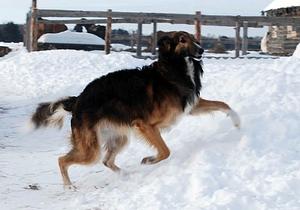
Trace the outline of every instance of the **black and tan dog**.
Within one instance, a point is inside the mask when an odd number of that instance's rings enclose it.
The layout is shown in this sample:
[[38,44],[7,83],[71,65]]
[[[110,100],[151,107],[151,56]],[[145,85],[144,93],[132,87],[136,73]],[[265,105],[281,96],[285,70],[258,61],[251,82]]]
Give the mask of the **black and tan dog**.
[[171,37],[165,36],[158,41],[159,53],[159,59],[151,65],[138,69],[123,70],[110,73],[95,80],[88,84],[81,94],[76,97],[68,97],[52,103],[41,103],[33,115],[32,120],[36,127],[52,125],[62,126],[64,114],[68,112],[72,114],[71,125],[72,133],[71,137],[72,149],[68,154],[59,158],[59,165],[65,186],[72,186],[68,174],[68,167],[73,164],[89,164],[95,162],[99,159],[101,145],[106,151],[103,163],[114,171],[120,170],[114,163],[116,156],[126,144],[128,131],[132,129],[141,134],[148,144],[156,148],[157,152],[155,156],[146,157],[142,160],[142,164],[153,164],[165,159],[169,156],[170,152],[160,134],[160,129],[167,127],[174,123],[177,117],[185,113],[192,115],[217,111],[223,112],[230,116],[235,126],[239,126],[240,122],[238,116],[226,103],[218,101],[210,101],[200,98],[201,80],[202,71],[201,58],[203,51],[198,42],[189,34],[185,32],[174,32]]

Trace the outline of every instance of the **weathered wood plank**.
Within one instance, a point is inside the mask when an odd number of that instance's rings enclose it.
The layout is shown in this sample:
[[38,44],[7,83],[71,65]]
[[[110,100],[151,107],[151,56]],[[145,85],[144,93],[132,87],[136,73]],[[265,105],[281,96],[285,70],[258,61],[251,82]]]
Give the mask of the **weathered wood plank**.
[[153,22],[153,28],[152,43],[152,48],[151,52],[152,50],[152,55],[155,55],[156,53],[157,39],[157,22]]
[[37,46],[38,38],[38,33],[37,16],[37,0],[32,0],[31,14],[30,27],[30,38],[31,36],[30,43],[30,51],[37,51],[38,49],[38,44]]
[[37,13],[37,16],[40,17],[103,17],[103,18],[108,16],[107,11],[90,11],[72,10],[53,10],[43,9],[39,9]]
[[[174,20],[160,19],[152,19],[154,18],[145,19],[141,20],[140,18],[116,18],[112,17],[112,23],[134,23],[141,22],[144,24],[152,24],[153,22],[160,23],[180,24],[186,24],[193,25],[194,23],[194,19],[193,21],[181,19]],[[101,24],[106,23],[106,19],[65,19],[55,20],[43,19],[39,19],[38,21],[39,23],[52,24]]]
[[195,39],[200,42],[201,42],[201,21],[200,23],[201,16],[201,12],[199,11],[197,11],[195,17]]
[[248,46],[248,23],[249,22],[245,21],[243,23],[243,33],[242,48],[242,55],[246,55],[247,54]]
[[140,22],[138,23],[137,38],[137,47],[136,56],[139,57],[141,56],[142,52],[142,44],[141,46],[142,38],[142,23]]
[[239,57],[240,55],[240,22],[237,21],[236,24],[235,31],[236,29],[235,44],[235,57]]
[[105,34],[105,52],[106,54],[110,54],[110,47],[111,41],[112,25],[112,19],[111,14],[112,10],[110,8],[107,13],[107,22]]
[[29,50],[30,52],[30,20],[31,16],[30,18],[30,13],[27,13],[26,16],[26,24],[24,26],[24,30],[25,28],[24,33],[24,45],[28,52]]
[[[37,11],[39,12],[37,13],[38,17],[106,17],[108,12],[104,11],[90,11],[70,10],[50,10],[42,9]],[[139,12],[141,13],[133,12],[112,12],[112,16],[114,17],[133,18],[155,18],[176,19],[189,19],[193,21],[195,17],[195,15],[191,14],[182,14],[162,13],[145,13]]]
[[[248,21],[248,27],[257,27],[273,25],[291,25],[300,26],[300,17],[278,17],[256,16],[239,16],[217,15],[201,15],[201,24],[204,25],[229,26],[235,26],[236,20],[244,21]],[[112,12],[112,18],[124,18],[144,20],[151,21],[156,20],[156,22],[162,21],[176,24],[174,23],[194,24],[195,15],[191,14],[183,14],[161,13],[146,13],[124,12]],[[107,17],[107,11],[90,11],[68,10],[46,10],[37,10],[37,17],[103,17]]]
[[265,26],[272,25],[290,25],[288,24],[295,25],[300,25],[300,17],[277,17],[257,16],[234,16],[214,15],[202,15],[201,18],[203,22],[203,24],[208,23],[212,23],[210,24],[217,23],[217,21],[219,21],[224,24],[232,24],[233,20],[235,22],[238,20],[242,22],[244,21],[248,21],[249,25],[257,22],[258,26],[265,25]]

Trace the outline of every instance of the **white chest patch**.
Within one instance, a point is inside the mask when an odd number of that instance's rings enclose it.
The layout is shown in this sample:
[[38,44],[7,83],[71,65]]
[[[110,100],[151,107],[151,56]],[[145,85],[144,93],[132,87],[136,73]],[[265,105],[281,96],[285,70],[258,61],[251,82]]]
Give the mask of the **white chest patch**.
[[185,57],[185,59],[187,66],[187,74],[190,78],[194,85],[195,85],[194,70],[194,64],[192,60],[191,61],[189,57]]

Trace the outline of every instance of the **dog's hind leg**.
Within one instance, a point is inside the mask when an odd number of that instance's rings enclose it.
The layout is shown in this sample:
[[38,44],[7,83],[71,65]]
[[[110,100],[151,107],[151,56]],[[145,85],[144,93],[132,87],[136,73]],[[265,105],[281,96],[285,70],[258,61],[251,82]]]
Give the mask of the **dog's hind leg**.
[[195,115],[204,113],[208,113],[216,111],[220,111],[228,115],[231,119],[235,127],[239,128],[241,123],[238,115],[229,105],[224,102],[220,101],[214,101],[206,100],[202,98],[200,98],[196,104],[192,109],[190,112],[191,115]]
[[170,153],[170,152],[167,146],[161,136],[159,130],[156,126],[153,126],[143,122],[144,121],[137,121],[133,123],[133,125],[144,138],[149,145],[155,147],[157,150],[158,154],[155,156],[146,157],[142,160],[141,164],[153,164],[165,159],[169,157]]
[[122,135],[114,137],[113,137],[107,140],[105,146],[104,144],[105,151],[106,149],[106,154],[103,160],[103,164],[112,170],[116,172],[120,171],[120,169],[119,167],[115,165],[115,159],[118,153],[127,145],[128,141],[128,139],[126,135]]
[[59,165],[63,180],[64,186],[67,187],[71,188],[72,186],[68,173],[68,169],[70,165],[75,164],[81,164],[85,165],[90,164],[97,161],[99,157],[100,148],[95,130],[86,126],[74,127],[72,124],[72,134],[71,139],[73,146],[72,150],[64,156],[60,157],[59,160]]

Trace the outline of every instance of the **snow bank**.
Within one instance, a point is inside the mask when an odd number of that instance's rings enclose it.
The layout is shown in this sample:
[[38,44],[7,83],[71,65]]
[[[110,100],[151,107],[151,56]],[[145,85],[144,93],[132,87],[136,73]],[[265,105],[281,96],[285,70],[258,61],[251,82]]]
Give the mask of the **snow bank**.
[[93,34],[89,33],[84,33],[68,31],[64,31],[64,32],[57,33],[53,33],[43,34],[38,40],[39,43],[52,43],[71,44],[79,44],[98,45],[104,45],[105,43],[105,41],[99,37]]
[[115,70],[145,65],[153,61],[134,59],[130,54],[120,53],[105,55],[101,52],[87,52],[68,50],[27,53],[23,51],[8,58],[0,60],[0,93],[1,97],[0,110],[0,198],[2,209],[77,209],[134,210],[138,209],[149,210],[157,209],[162,210],[225,210],[299,210],[300,184],[300,146],[299,142],[300,130],[300,60],[296,58],[264,59],[203,59],[205,64],[202,97],[206,98],[227,101],[242,117],[242,130],[236,130],[226,116],[217,113],[213,116],[185,117],[176,125],[163,132],[163,136],[171,151],[171,156],[166,160],[151,166],[143,166],[139,164],[142,158],[155,153],[136,136],[131,136],[131,143],[117,159],[117,164],[126,171],[119,175],[115,174],[99,163],[92,167],[74,166],[70,168],[70,175],[78,189],[74,192],[64,191],[56,159],[70,149],[69,137],[70,127],[68,119],[62,131],[51,129],[25,134],[20,131],[38,102],[52,100],[67,95],[77,95],[88,82],[99,76]]
[[96,78],[111,71],[114,71],[123,68],[134,68],[140,66],[145,63],[145,61],[135,59],[128,53],[105,55],[103,51],[92,52],[88,52],[72,50],[58,50],[54,51],[45,51],[29,53],[24,52],[19,55],[6,60],[0,63],[0,82],[1,86],[0,93],[2,101],[15,100],[19,100],[37,98],[52,94],[58,96],[63,96],[64,92],[62,90],[67,91],[71,86],[71,90],[69,94],[78,94],[78,89],[81,90],[87,83]]
[[265,11],[277,9],[282,8],[286,8],[294,6],[300,6],[300,0],[275,0],[267,6],[263,11]]
[[300,58],[300,43],[299,43],[296,48],[293,54],[293,57]]
[[117,51],[118,52],[126,50],[131,49],[131,47],[123,44],[113,43],[111,45],[113,51]]

